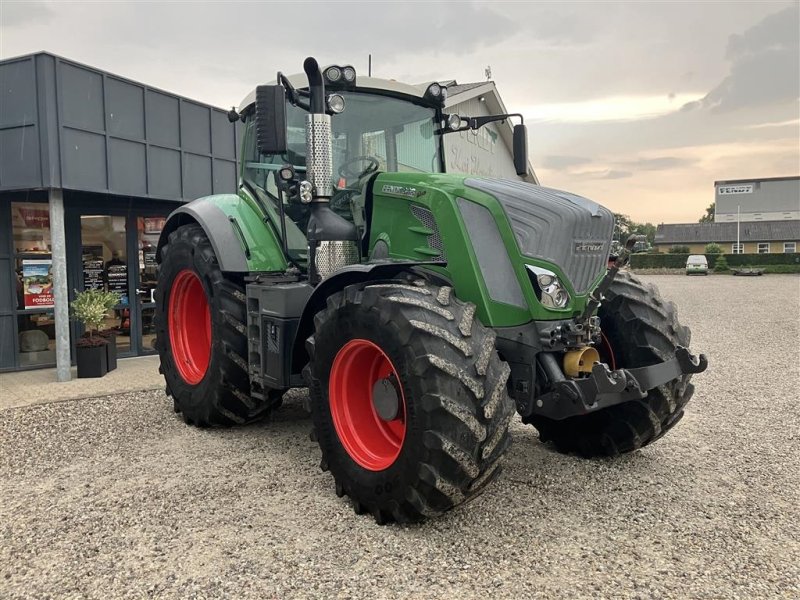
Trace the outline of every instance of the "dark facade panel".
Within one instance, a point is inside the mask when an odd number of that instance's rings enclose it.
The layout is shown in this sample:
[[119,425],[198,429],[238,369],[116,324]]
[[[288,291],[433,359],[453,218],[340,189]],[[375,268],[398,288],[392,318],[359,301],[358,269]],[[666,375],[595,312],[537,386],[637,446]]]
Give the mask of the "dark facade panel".
[[236,192],[239,128],[227,121],[227,112],[45,53],[35,55],[0,62],[0,152],[0,189],[25,189],[50,187],[97,193],[113,193],[157,199],[187,201],[212,192]]
[[12,62],[0,65],[0,89],[3,93],[0,97],[0,127],[18,126],[36,122],[36,100],[35,69],[33,59],[29,58]]
[[109,190],[113,193],[135,196],[147,196],[147,172],[146,147],[144,143],[125,140],[114,138],[110,138],[108,142],[109,146],[108,158],[109,166]]
[[219,158],[226,158],[234,161],[236,157],[236,131],[234,126],[229,122],[226,114],[219,111],[212,111],[211,115],[212,133],[212,146],[214,155]]
[[61,61],[59,71],[59,101],[61,105],[61,124],[76,128],[94,131],[103,131],[105,127],[103,111],[103,75],[99,72]]
[[193,199],[212,194],[212,162],[211,158],[186,153],[184,156],[184,166],[183,193],[184,197]]
[[144,140],[145,134],[144,88],[124,81],[109,77],[106,81],[106,116],[109,134]]
[[149,169],[148,183],[150,196],[168,199],[181,199],[181,156],[179,151],[154,146],[150,146],[148,155]]
[[[16,291],[9,286],[3,285],[0,291],[0,315],[7,313],[11,313],[16,307]],[[9,281],[11,277],[13,266],[12,262],[10,258],[0,258],[0,281],[5,282]]]
[[213,164],[213,194],[228,193],[235,193],[237,186],[237,176],[236,163],[233,161],[214,159]]
[[211,145],[210,108],[186,101],[181,102],[181,132],[182,148],[187,151],[205,154],[211,154]]
[[41,186],[41,166],[36,95],[35,65],[32,58],[0,64],[0,187],[9,189]]
[[64,127],[61,132],[62,160],[62,179],[64,188],[92,191],[102,191],[107,189],[105,135],[97,134]]
[[0,129],[0,186],[9,189],[22,189],[30,187],[38,187],[41,181],[39,145],[36,125],[5,129]]
[[16,350],[16,346],[13,342],[15,331],[15,322],[16,316],[10,315],[2,315],[0,319],[0,368],[11,368],[15,366]]
[[180,122],[179,101],[177,97],[168,95],[152,90],[148,90],[146,95],[147,99],[147,136],[150,143],[178,148],[180,144]]

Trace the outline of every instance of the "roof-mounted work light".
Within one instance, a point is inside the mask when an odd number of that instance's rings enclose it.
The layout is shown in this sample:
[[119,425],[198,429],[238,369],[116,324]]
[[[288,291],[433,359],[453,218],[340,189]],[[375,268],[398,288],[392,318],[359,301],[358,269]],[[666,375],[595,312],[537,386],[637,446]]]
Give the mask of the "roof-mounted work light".
[[347,89],[355,86],[356,78],[356,72],[353,66],[348,65],[344,66],[332,65],[323,70],[323,74],[327,87],[339,89]]
[[447,96],[447,88],[434,81],[428,86],[424,95],[427,100],[432,101],[442,106]]

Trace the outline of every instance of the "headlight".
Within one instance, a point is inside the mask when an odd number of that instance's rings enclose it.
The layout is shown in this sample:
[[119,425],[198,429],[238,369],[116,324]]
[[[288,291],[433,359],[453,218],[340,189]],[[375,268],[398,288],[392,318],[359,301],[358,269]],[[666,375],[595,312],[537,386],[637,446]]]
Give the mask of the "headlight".
[[299,183],[299,195],[301,203],[308,204],[312,202],[313,196],[313,188],[312,184],[308,181],[303,181]]
[[356,73],[354,68],[350,66],[343,67],[343,75],[344,79],[348,82],[354,82],[356,77]]
[[543,306],[550,308],[565,308],[568,304],[570,300],[569,294],[555,273],[549,270],[539,267],[527,264],[527,268],[531,274],[537,296]]
[[441,86],[437,83],[432,83],[428,88],[428,92],[431,96],[436,97],[442,96],[441,95]]

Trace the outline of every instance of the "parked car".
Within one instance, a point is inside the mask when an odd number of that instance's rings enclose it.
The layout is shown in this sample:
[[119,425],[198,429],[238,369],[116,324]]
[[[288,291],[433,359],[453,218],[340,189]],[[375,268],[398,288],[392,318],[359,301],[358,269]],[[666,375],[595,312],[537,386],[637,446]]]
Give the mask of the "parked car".
[[687,260],[686,267],[686,275],[698,274],[707,275],[709,270],[706,255],[690,255]]

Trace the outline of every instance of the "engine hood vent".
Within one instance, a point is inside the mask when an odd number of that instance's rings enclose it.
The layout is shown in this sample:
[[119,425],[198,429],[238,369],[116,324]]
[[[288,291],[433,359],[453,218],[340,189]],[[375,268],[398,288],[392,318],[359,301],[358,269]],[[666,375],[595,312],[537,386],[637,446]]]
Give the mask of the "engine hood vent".
[[568,277],[576,292],[580,294],[585,293],[591,284],[606,268],[614,226],[614,218],[611,211],[588,199],[566,192],[517,181],[482,178],[467,178],[464,185],[494,196],[502,206],[512,227],[522,255],[547,261],[560,267]]

